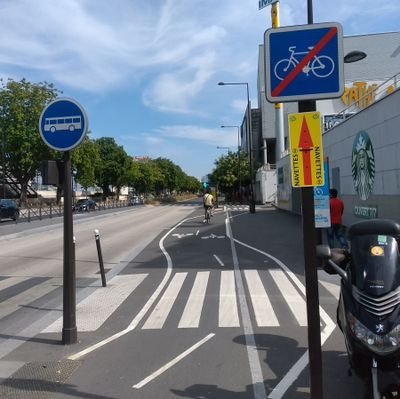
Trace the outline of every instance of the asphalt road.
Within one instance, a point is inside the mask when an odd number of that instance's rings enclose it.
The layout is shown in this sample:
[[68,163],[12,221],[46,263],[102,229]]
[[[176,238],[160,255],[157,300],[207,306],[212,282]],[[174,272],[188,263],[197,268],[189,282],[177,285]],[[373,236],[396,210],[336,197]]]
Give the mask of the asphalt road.
[[[152,399],[156,398],[233,399],[289,398],[301,399],[310,397],[307,350],[308,346],[301,219],[268,207],[261,207],[252,215],[245,207],[219,208],[208,226],[202,223],[202,210],[197,202],[163,207],[145,207],[118,211],[107,215],[76,219],[75,226],[77,257],[77,311],[78,343],[66,346],[60,344],[62,323],[62,229],[59,224],[43,225],[6,235],[0,227],[0,251],[1,268],[0,293],[2,299],[0,355],[1,397],[29,398]],[[346,376],[348,365],[342,337],[334,322],[339,280],[320,271],[319,278],[324,398],[362,399],[363,384],[355,378]],[[100,230],[108,284],[106,288],[101,287],[93,235],[94,227]]]

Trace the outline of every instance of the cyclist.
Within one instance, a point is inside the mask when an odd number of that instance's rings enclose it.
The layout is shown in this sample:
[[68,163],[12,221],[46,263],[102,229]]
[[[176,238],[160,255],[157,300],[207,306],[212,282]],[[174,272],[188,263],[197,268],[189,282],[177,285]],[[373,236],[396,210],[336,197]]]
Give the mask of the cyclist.
[[212,210],[214,203],[214,199],[210,189],[208,187],[203,197],[204,213],[204,219],[203,223],[206,223],[207,219],[207,213],[208,209]]

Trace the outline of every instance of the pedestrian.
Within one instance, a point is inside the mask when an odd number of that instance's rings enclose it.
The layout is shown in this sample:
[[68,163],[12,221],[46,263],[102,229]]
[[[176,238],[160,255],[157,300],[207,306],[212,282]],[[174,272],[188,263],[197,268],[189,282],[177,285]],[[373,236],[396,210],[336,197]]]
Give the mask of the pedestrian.
[[334,248],[334,241],[335,237],[339,242],[342,248],[347,249],[348,245],[347,241],[343,234],[344,227],[342,224],[342,217],[344,209],[344,204],[342,200],[338,196],[338,190],[334,188],[330,190],[330,200],[329,202],[330,206],[330,210],[331,226],[327,230],[327,235],[328,243],[330,248]]

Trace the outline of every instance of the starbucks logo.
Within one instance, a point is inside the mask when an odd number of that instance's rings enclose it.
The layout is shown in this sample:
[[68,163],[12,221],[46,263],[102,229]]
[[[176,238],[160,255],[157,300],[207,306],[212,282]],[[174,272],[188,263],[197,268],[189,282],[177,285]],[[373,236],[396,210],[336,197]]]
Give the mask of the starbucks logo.
[[364,131],[360,131],[354,140],[352,154],[352,167],[353,185],[361,200],[367,200],[372,192],[373,188],[375,173],[375,167],[374,154],[372,144],[368,134]]

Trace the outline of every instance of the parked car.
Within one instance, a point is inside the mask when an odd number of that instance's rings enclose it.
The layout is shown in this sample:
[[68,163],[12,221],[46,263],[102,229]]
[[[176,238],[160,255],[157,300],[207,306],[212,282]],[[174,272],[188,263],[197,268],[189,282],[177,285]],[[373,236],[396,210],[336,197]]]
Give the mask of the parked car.
[[75,204],[73,207],[73,211],[86,211],[95,210],[97,205],[95,201],[91,199],[79,199]]
[[11,219],[16,221],[19,217],[19,208],[15,200],[11,199],[0,199],[0,220],[3,219]]
[[129,206],[143,204],[144,202],[142,197],[138,196],[133,196],[129,198],[128,203]]

